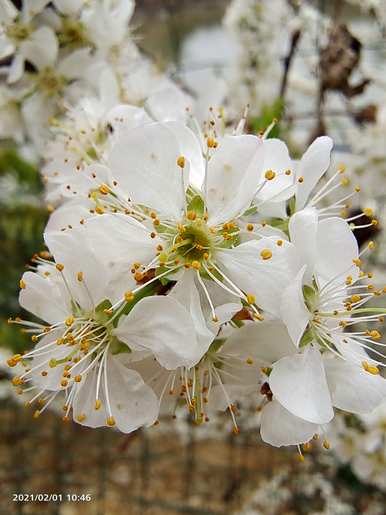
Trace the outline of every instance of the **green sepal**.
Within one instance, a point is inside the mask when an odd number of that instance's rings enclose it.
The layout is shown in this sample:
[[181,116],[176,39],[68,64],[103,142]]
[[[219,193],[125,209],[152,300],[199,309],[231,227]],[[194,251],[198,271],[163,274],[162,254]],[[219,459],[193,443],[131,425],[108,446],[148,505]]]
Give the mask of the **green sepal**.
[[200,195],[195,195],[191,200],[189,203],[187,207],[187,211],[191,211],[195,212],[198,217],[203,217],[205,213],[205,206],[204,201]]

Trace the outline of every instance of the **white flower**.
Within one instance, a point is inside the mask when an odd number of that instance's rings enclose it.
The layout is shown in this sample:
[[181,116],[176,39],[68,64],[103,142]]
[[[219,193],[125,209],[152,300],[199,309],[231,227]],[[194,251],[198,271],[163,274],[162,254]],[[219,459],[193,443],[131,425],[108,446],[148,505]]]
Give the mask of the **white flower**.
[[[237,221],[248,208],[257,190],[265,186],[267,181],[261,180],[259,171],[262,163],[263,147],[260,139],[254,136],[225,136],[217,148],[217,142],[210,137],[204,159],[198,141],[190,130],[175,122],[160,124],[147,124],[121,134],[109,152],[107,175],[111,174],[112,182],[105,185],[98,180],[98,175],[103,177],[103,167],[95,165],[95,184],[96,216],[85,220],[85,234],[96,251],[117,274],[128,274],[132,268],[137,281],[151,269],[155,270],[156,276],[178,281],[188,269],[194,269],[201,288],[206,291],[201,278],[207,275],[236,297],[247,301],[259,317],[255,304],[272,313],[278,313],[277,297],[300,266],[294,247],[288,242],[271,237],[238,244],[245,227]],[[189,176],[206,177],[201,192],[188,188]],[[66,224],[66,210],[57,214],[55,227],[58,227],[58,219],[63,215],[63,228]],[[141,285],[134,289],[134,293],[142,289]],[[213,308],[213,319],[217,316]]]
[[40,69],[50,65],[56,51],[57,43],[56,37],[54,31],[48,26],[37,27],[34,22],[34,17],[42,11],[49,1],[45,0],[37,0],[33,2],[24,1],[20,13],[9,0],[4,0],[0,10],[0,59],[11,56],[13,56],[12,64],[8,69],[8,82],[13,83],[17,81],[23,76],[25,61],[28,61]]
[[35,349],[22,356],[16,356],[8,362],[13,365],[32,358],[32,365],[13,380],[15,385],[26,385],[28,391],[34,391],[33,400],[40,399],[44,401],[42,410],[36,411],[36,416],[51,403],[60,391],[64,390],[66,394],[66,418],[72,408],[76,422],[95,427],[102,425],[117,426],[122,432],[129,432],[143,425],[151,424],[158,416],[158,402],[151,388],[145,384],[139,374],[123,365],[124,357],[119,355],[135,348],[146,349],[163,362],[171,357],[173,352],[179,357],[178,365],[194,363],[198,357],[192,355],[197,344],[194,326],[190,314],[171,297],[152,297],[128,303],[129,313],[120,321],[119,328],[115,328],[116,313],[111,310],[109,300],[109,272],[82,243],[82,232],[73,231],[68,233],[52,234],[46,237],[46,241],[56,260],[56,265],[45,263],[38,273],[26,272],[21,281],[20,304],[49,325],[27,322],[22,323],[34,333],[33,340],[40,340]]

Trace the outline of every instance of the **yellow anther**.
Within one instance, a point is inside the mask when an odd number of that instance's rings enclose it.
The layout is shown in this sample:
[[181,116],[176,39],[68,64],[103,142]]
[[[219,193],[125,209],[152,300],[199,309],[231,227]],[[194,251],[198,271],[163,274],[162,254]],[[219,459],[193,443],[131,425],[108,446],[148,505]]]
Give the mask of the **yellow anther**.
[[246,362],[248,365],[253,365],[253,363],[254,363],[252,358],[248,358],[247,357]]
[[355,192],[359,193],[361,190],[362,189],[358,186],[355,186],[354,190],[355,188]]
[[218,317],[215,315],[212,316],[212,321],[216,323],[219,321]]
[[265,173],[265,178],[270,181],[271,180],[275,178],[276,174],[273,170],[267,170]]
[[350,184],[350,179],[347,177],[343,177],[340,182],[341,185],[345,187],[349,186]]
[[346,279],[345,284],[347,285],[351,285],[353,280],[352,276],[347,276]]
[[65,320],[65,324],[68,328],[69,327],[74,323],[74,318],[75,317],[71,316],[69,317]]
[[346,170],[346,165],[342,163],[341,162],[338,166],[338,169],[339,173],[344,173]]
[[367,208],[363,209],[363,211],[364,215],[368,217],[368,218],[372,218],[373,216],[373,209],[370,208]]
[[24,280],[22,278],[19,282],[19,285],[20,289],[24,289],[26,288],[26,284]]
[[68,385],[68,381],[66,379],[62,379],[60,383],[60,384],[62,387],[66,387]]
[[105,211],[101,206],[97,206],[95,209],[95,212],[100,215],[104,214],[105,212]]
[[185,166],[185,157],[183,156],[179,156],[177,159],[177,164],[180,168],[184,168]]
[[143,278],[143,273],[139,271],[137,271],[134,275],[134,279],[138,282],[142,280]]
[[101,400],[97,399],[96,398],[95,404],[94,406],[95,410],[99,410],[102,405],[102,404]]
[[78,272],[77,275],[77,280],[80,282],[84,281],[83,280],[83,272]]
[[126,302],[129,302],[133,300],[135,296],[133,292],[131,291],[127,291],[126,293],[125,291],[124,297]]
[[37,419],[40,415],[40,411],[39,410],[35,410],[35,412],[33,414],[33,418]]
[[197,215],[194,211],[188,211],[186,216],[188,220],[194,221],[196,219]]
[[104,195],[108,195],[106,194],[110,193],[110,189],[106,184],[102,184],[99,188],[100,193]]
[[329,441],[326,438],[323,442],[323,446],[326,450],[330,449],[330,445],[331,446]]
[[256,298],[255,295],[251,294],[247,294],[246,297],[248,303],[250,304],[254,304],[256,302]]
[[250,232],[254,230],[254,225],[250,223],[248,224],[247,224],[246,228],[248,229],[246,230]]
[[82,377],[81,375],[77,375],[74,377],[74,381],[79,383],[80,381],[81,383]]
[[312,448],[312,444],[309,442],[305,442],[307,443],[304,443],[302,447],[305,452],[309,452]]
[[361,296],[357,294],[355,294],[350,297],[350,301],[353,303],[359,302],[361,300]]
[[77,421],[81,423],[82,422],[86,419],[86,415],[85,414],[81,414],[77,416],[76,419]]
[[60,272],[62,272],[64,268],[64,265],[59,263],[56,264],[56,269]]
[[382,339],[381,338],[381,333],[380,335],[379,331],[375,330],[371,330],[369,334],[371,338],[375,339],[376,340]]
[[280,239],[276,241],[276,243],[278,246],[282,246],[283,244],[283,240]]
[[201,263],[199,261],[195,260],[191,263],[192,268],[194,268],[196,270],[200,270],[201,268]]
[[305,461],[305,457],[301,454],[297,454],[297,458],[300,462],[304,462]]
[[374,285],[372,284],[368,284],[367,287],[367,289],[371,291],[372,290],[374,289]]
[[302,176],[301,176],[298,178],[298,182],[301,183],[305,182],[304,181],[304,177]]
[[367,246],[369,250],[373,250],[376,246],[376,245],[374,241],[370,241]]
[[218,144],[216,140],[214,138],[210,137],[208,137],[207,140],[207,144],[208,148],[216,148]]
[[272,258],[272,253],[270,249],[263,249],[260,253],[260,255],[263,260],[270,260],[268,259]]
[[378,221],[377,219],[373,219],[372,218],[371,223],[373,226],[377,226],[379,222]]
[[362,263],[361,259],[357,258],[355,259],[352,260],[352,261],[356,266],[360,267],[362,264]]
[[292,171],[289,169],[288,168],[285,172],[285,175],[289,176],[290,174],[291,176]]
[[106,420],[106,424],[111,427],[114,426],[115,426],[116,423],[114,418],[113,416],[109,416]]

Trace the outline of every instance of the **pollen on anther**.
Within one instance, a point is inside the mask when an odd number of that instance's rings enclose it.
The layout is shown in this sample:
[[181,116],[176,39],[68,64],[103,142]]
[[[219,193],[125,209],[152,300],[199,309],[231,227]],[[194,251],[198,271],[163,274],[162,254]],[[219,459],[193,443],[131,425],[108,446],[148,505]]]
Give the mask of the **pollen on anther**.
[[263,249],[260,253],[261,258],[264,260],[268,260],[272,258],[272,251],[269,249]]

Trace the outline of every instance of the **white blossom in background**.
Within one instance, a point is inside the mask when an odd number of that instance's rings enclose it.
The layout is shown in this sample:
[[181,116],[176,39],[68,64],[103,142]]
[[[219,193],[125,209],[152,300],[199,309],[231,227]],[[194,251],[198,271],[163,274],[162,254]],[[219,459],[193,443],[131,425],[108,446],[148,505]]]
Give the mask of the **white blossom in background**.
[[239,113],[249,104],[253,114],[259,114],[261,109],[264,105],[270,105],[278,98],[283,66],[282,62],[289,42],[289,31],[283,36],[282,26],[287,26],[291,19],[291,9],[286,0],[276,0],[268,2],[258,2],[254,0],[234,0],[228,7],[224,21],[226,27],[239,43],[240,48],[242,49],[233,83],[229,84],[228,100],[233,111]]
[[386,108],[384,104],[380,104],[376,113],[376,119],[374,123],[367,123],[352,129],[349,133],[349,138],[352,156],[355,160],[353,164],[354,170],[358,177],[358,182],[360,183],[364,193],[368,199],[378,198],[386,195],[386,189],[384,185],[386,178],[386,147],[385,143],[386,133]]
[[335,455],[341,463],[350,465],[355,475],[363,482],[376,486],[384,491],[386,488],[386,463],[385,440],[386,414],[386,405],[384,402],[370,414],[352,417],[342,415],[336,418],[332,426],[331,435],[331,441],[333,450]]

